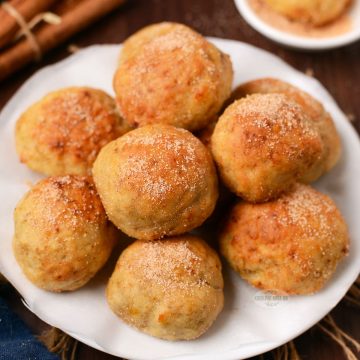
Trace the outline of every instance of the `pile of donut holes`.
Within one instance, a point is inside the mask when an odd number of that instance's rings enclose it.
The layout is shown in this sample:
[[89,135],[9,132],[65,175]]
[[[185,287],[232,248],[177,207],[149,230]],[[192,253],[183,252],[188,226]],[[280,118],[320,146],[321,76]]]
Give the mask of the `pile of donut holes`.
[[308,185],[330,170],[340,158],[341,145],[333,120],[320,103],[308,94],[285,82],[271,78],[252,81],[232,91],[233,70],[230,58],[198,33],[184,25],[173,23],[161,23],[146,27],[133,35],[124,43],[113,80],[115,99],[100,90],[83,87],[66,88],[50,93],[26,110],[16,123],[16,147],[20,160],[31,169],[49,176],[32,187],[16,207],[13,246],[15,257],[27,278],[41,289],[57,292],[75,290],[86,284],[107,261],[116,243],[122,242],[125,234],[135,240],[122,251],[107,286],[106,295],[110,307],[124,322],[150,335],[169,340],[190,340],[200,336],[212,325],[224,305],[222,266],[216,251],[202,238],[189,232],[200,227],[204,234],[215,233],[218,241],[212,243],[240,276],[255,287],[278,294],[311,294],[321,289],[334,272],[339,261],[347,254],[349,242],[346,224],[332,200]]

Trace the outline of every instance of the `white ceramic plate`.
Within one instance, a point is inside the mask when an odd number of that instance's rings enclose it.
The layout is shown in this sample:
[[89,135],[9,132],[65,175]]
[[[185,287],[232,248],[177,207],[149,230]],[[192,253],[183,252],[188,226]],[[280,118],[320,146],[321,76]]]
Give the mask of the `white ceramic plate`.
[[225,308],[215,323],[205,335],[196,341],[169,342],[147,336],[125,325],[108,309],[104,294],[106,281],[112,269],[111,263],[85,287],[75,292],[59,294],[48,293],[33,286],[23,275],[14,258],[11,246],[13,227],[12,213],[17,202],[28,189],[26,181],[34,181],[40,178],[18,162],[14,147],[14,128],[16,120],[22,111],[49,91],[72,85],[86,85],[100,88],[112,94],[111,84],[120,46],[110,45],[89,47],[54,65],[41,70],[25,83],[6,106],[0,116],[0,266],[0,270],[19,291],[29,309],[46,322],[63,330],[86,344],[109,353],[131,359],[195,359],[200,360],[223,359],[240,359],[259,354],[276,347],[299,335],[321,319],[339,302],[358,275],[360,268],[360,223],[358,217],[360,210],[360,190],[357,182],[360,177],[360,146],[358,136],[327,91],[315,80],[295,70],[276,57],[264,51],[242,43],[227,40],[211,39],[220,49],[231,55],[235,72],[234,86],[251,79],[267,76],[281,78],[306,90],[320,100],[334,117],[343,142],[344,150],[340,163],[332,172],[323,177],[316,187],[331,195],[342,211],[349,225],[352,241],[349,257],[341,264],[332,280],[322,291],[313,296],[290,298],[284,301],[262,301],[257,291],[246,284],[233,272],[224,265],[225,285]]
[[274,41],[287,46],[301,49],[316,50],[322,50],[340,47],[354,42],[360,39],[360,0],[354,0],[354,3],[349,11],[349,15],[352,25],[351,29],[345,33],[337,36],[325,38],[311,38],[290,33],[276,28],[263,21],[250,6],[248,0],[234,0],[239,11],[248,24],[263,35]]

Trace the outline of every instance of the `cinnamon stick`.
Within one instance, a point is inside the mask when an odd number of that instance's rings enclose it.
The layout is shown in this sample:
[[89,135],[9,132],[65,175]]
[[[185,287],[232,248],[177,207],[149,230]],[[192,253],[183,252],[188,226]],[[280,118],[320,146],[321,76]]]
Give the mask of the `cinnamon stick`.
[[[16,9],[17,12],[23,17],[26,22],[30,20],[37,14],[45,11],[49,9],[55,2],[55,0],[12,0],[8,1],[9,5]],[[0,7],[0,48],[1,48],[9,44],[13,39],[15,35],[20,28],[15,18],[8,13],[1,5]]]
[[[60,16],[62,20],[60,24],[55,25],[47,24],[42,25],[34,31],[37,41],[43,54],[66,40],[74,34],[113,10],[126,0],[65,0],[58,3],[50,10]],[[35,59],[36,53],[30,43],[27,39],[23,39],[0,53],[0,81]]]

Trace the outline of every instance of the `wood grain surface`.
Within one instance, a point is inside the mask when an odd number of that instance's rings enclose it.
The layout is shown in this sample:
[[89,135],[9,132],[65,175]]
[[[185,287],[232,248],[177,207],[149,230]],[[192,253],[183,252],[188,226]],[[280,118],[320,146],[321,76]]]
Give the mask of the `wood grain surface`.
[[[103,43],[120,43],[135,31],[148,24],[165,20],[181,22],[191,26],[205,35],[244,41],[274,53],[299,70],[313,75],[328,89],[359,133],[360,131],[360,42],[340,49],[320,52],[310,52],[298,51],[282,47],[266,39],[246,24],[237,11],[232,0],[128,0],[127,4],[71,39],[71,41],[48,54],[41,63],[30,65],[25,69],[0,84],[0,107],[1,109],[19,87],[37,70],[42,67],[60,60],[69,55],[69,45],[75,45],[81,48],[89,45]],[[302,359],[311,360],[341,360],[346,359],[339,346],[332,341],[315,326],[295,340],[295,344]],[[333,310],[332,314],[340,327],[358,340],[360,340],[360,314],[359,309],[343,301]],[[14,290],[8,294],[9,301],[14,309],[24,320],[37,335],[49,326],[27,310],[22,304],[18,295]],[[117,359],[80,343],[76,358],[82,360]],[[266,353],[263,359],[273,359],[272,355]]]

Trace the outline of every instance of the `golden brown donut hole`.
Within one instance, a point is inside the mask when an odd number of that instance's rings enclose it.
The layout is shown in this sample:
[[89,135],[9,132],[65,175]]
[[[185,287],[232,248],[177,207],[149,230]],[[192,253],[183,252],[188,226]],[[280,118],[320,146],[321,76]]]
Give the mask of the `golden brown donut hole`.
[[231,97],[232,101],[239,99],[248,95],[260,93],[261,94],[281,93],[285,95],[290,99],[298,104],[317,128],[323,142],[324,147],[323,156],[315,163],[313,168],[304,175],[301,181],[307,183],[315,181],[321,176],[333,168],[339,160],[341,153],[341,142],[331,115],[325,110],[322,104],[309,94],[290,84],[279,79],[267,78],[263,78],[248,82],[237,87],[233,92]]
[[250,202],[262,202],[276,197],[288,190],[300,179],[310,172],[323,155],[324,147],[322,140],[315,126],[298,105],[283,94],[255,94],[236,101],[225,110],[216,125],[211,140],[211,149],[222,180],[229,189],[239,196]]
[[193,135],[186,130],[167,125],[157,125],[145,126],[131,131],[120,138],[110,143],[103,148],[94,164],[93,172],[94,180],[106,211],[111,221],[126,234],[137,239],[152,240],[166,236],[182,234],[201,225],[210,215],[214,209],[218,196],[218,187],[216,171],[210,154],[203,144]]
[[98,153],[103,146],[128,131],[130,127],[123,121],[117,112],[115,102],[111,97],[101,90],[84,87],[72,87],[58,90],[50,93],[28,108],[20,117],[16,125],[16,149],[21,161],[33,170],[48,175],[65,175],[69,174],[86,175],[91,171],[92,165]]
[[213,323],[223,307],[223,280],[221,272],[221,263],[216,253],[200,238],[188,235],[184,235],[162,241],[148,242],[136,241],[121,254],[107,287],[107,300],[112,310],[126,323],[149,335],[168,340],[188,340],[196,338],[203,334]]
[[244,202],[240,202],[233,208],[228,216],[220,236],[221,251],[233,269],[239,273],[241,277],[255,287],[268,291],[293,295],[310,294],[317,292],[323,287],[333,274],[340,260],[347,254],[349,245],[349,236],[346,224],[335,204],[330,198],[307,185],[297,184],[293,191],[275,200],[261,204],[252,204]]
[[342,14],[351,2],[351,0],[265,0],[268,5],[276,11],[292,20],[298,21],[316,26],[320,26],[335,20]]
[[14,253],[17,261],[27,278],[37,286],[43,289],[57,292],[75,290],[86,284],[107,261],[115,242],[117,231],[113,225],[108,222],[104,209],[91,178],[83,176],[68,176],[61,177],[51,177],[40,181],[28,191],[18,204],[14,212],[15,230],[13,241]]
[[198,130],[206,126],[218,111],[231,92],[233,74],[231,62],[229,56],[224,54],[198,33],[184,25],[173,23],[160,23],[145,28],[136,33],[125,42],[120,59],[120,63],[114,77],[113,84],[116,95],[116,99],[121,115],[134,127],[158,123],[172,125],[194,131]]

